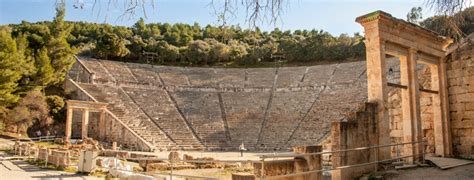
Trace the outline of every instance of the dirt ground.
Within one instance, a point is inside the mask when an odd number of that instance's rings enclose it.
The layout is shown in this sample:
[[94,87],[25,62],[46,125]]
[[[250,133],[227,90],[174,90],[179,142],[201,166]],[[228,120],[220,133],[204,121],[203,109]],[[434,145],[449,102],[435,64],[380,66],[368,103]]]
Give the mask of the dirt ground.
[[469,164],[471,165],[466,165],[448,169],[442,170],[437,167],[421,167],[417,168],[386,172],[383,179],[394,180],[474,180],[474,164]]

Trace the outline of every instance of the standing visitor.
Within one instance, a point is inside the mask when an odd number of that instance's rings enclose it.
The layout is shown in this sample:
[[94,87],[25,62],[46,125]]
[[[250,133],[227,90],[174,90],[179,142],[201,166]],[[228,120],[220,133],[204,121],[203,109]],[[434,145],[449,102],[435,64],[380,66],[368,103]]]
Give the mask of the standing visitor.
[[244,144],[245,143],[241,143],[241,146],[240,144],[239,149],[241,153],[241,157],[243,157],[243,151],[246,150]]

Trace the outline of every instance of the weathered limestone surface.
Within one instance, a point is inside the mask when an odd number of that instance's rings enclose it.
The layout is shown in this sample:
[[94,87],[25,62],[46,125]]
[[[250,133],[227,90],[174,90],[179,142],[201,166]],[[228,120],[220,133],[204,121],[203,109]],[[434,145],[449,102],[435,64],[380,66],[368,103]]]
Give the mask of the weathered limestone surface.
[[[258,68],[254,69],[220,68],[192,68],[157,66],[90,59],[83,59],[75,72],[81,72],[80,67],[85,68],[94,75],[93,84],[80,78],[76,78],[80,87],[87,92],[98,101],[109,103],[108,109],[128,125],[142,137],[153,144],[164,146],[176,146],[180,148],[235,149],[243,142],[248,149],[285,149],[297,145],[316,145],[326,138],[330,130],[330,121],[344,118],[344,113],[355,108],[357,103],[363,102],[367,99],[366,88],[365,61],[302,67]],[[91,99],[76,92],[77,97],[83,100]],[[91,133],[96,132],[92,128]]]
[[178,106],[184,114],[184,118],[188,121],[195,130],[199,137],[203,140],[206,147],[212,147],[216,148],[221,147],[226,147],[229,140],[226,135],[225,124],[224,120],[222,118],[223,116],[220,107],[220,103],[219,98],[217,93],[197,92],[188,92],[184,91],[182,92],[176,92],[171,95],[177,100],[176,101]]
[[[331,136],[332,150],[335,151],[347,149],[351,149],[376,145],[378,134],[376,118],[376,105],[372,103],[366,103],[359,106],[358,110],[349,113],[346,119],[339,121],[333,121],[331,128]],[[367,149],[369,150],[349,151],[347,152],[333,153],[332,158],[332,167],[336,168],[341,166],[345,166],[372,162],[376,161],[376,153],[373,153],[375,149]],[[362,166],[355,168],[347,168],[334,170],[332,174],[332,179],[353,179],[365,173],[373,171],[377,165],[373,164],[371,165]]]
[[470,42],[466,42],[450,54],[447,59],[448,91],[450,116],[452,135],[454,155],[467,158],[474,158],[474,46],[472,43],[474,39],[474,34],[469,35]]
[[[268,177],[286,175],[297,173],[319,170],[323,169],[322,168],[321,159],[321,155],[306,155],[302,157],[295,157],[294,159],[278,160],[269,160],[264,162],[262,175],[262,163],[261,161],[253,163],[254,169],[253,173],[258,180],[261,176]],[[294,175],[286,177],[274,178],[272,179],[283,180],[322,180],[322,172],[314,172],[302,175]],[[299,146],[293,148],[293,153],[298,154],[313,153],[317,153],[322,151],[322,146]],[[248,177],[248,175],[243,175],[243,177]]]
[[[84,89],[100,102],[105,102],[109,103],[108,109],[119,119],[143,138],[149,142],[156,145],[158,147],[162,148],[174,146],[174,142],[170,141],[170,140],[161,129],[155,125],[133,100],[123,91],[119,88],[107,85],[85,84],[79,84]],[[113,137],[117,138],[133,138],[123,134],[122,135],[123,131],[115,130],[117,128],[111,128],[110,133],[115,134]],[[109,142],[114,142],[107,138]],[[119,127],[122,125],[115,124]]]
[[124,88],[134,101],[148,116],[152,120],[159,126],[161,130],[167,134],[178,146],[186,148],[190,148],[194,147],[196,148],[201,147],[201,143],[196,139],[193,133],[191,128],[187,124],[186,115],[182,114],[166,91],[162,90],[155,90],[132,88]]
[[311,102],[307,99],[312,99],[318,95],[314,92],[306,91],[299,92],[275,92],[273,95],[273,100],[271,106],[268,111],[268,115],[267,122],[262,130],[262,143],[269,148],[288,147],[288,141],[293,131],[298,125],[298,123],[294,123],[304,118],[304,112],[310,108]]
[[224,105],[223,104],[226,114],[226,118],[231,138],[231,143],[237,148],[239,144],[244,143],[248,147],[252,149],[257,145],[258,135],[261,128],[262,122],[264,118],[264,113],[266,106],[266,101],[269,97],[270,93],[265,92],[255,93],[238,92],[236,93],[222,93],[222,98]]
[[307,67],[288,67],[286,68],[279,68],[278,71],[278,78],[276,84],[277,87],[297,87],[302,85],[302,81],[303,81],[306,75],[305,72],[306,72],[310,69]]

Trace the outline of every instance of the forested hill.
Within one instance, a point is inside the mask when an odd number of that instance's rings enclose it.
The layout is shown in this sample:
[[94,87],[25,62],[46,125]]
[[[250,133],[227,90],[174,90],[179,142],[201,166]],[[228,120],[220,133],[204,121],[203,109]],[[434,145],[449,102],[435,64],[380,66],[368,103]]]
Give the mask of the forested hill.
[[270,32],[262,32],[258,28],[254,30],[244,29],[238,26],[221,27],[208,25],[203,27],[196,23],[192,25],[179,23],[175,24],[163,23],[155,23],[145,24],[141,18],[132,27],[114,26],[106,24],[98,24],[79,22],[67,22],[73,26],[68,42],[73,46],[82,48],[90,51],[84,51],[85,54],[99,58],[129,61],[143,61],[143,52],[150,52],[155,53],[154,64],[171,64],[192,66],[213,65],[240,65],[257,64],[275,60],[271,55],[277,55],[280,59],[284,58],[286,62],[304,62],[328,60],[341,60],[362,57],[365,51],[361,36],[357,34],[351,36],[344,34],[334,36],[321,30],[309,30],[281,31],[277,29]]
[[[333,35],[322,30],[306,30],[282,31],[277,28],[269,32],[262,31],[257,28],[252,30],[242,28],[238,26],[202,26],[197,23],[191,25],[180,23],[175,24],[163,23],[153,23],[145,24],[144,20],[140,19],[132,27],[114,26],[107,24],[103,24],[80,22],[64,22],[70,28],[70,33],[67,37],[67,42],[82,55],[105,59],[135,62],[172,65],[193,66],[229,66],[233,67],[246,66],[259,66],[267,64],[272,64],[276,61],[280,64],[311,64],[323,61],[336,61],[352,59],[364,59],[365,49],[362,36],[358,34],[350,35],[345,34]],[[447,20],[452,17],[438,16],[430,17],[419,23],[424,27],[445,35],[458,34],[468,34],[473,31],[474,13],[474,8],[469,8],[460,13],[465,16],[464,21],[458,29],[454,29],[448,25]],[[46,34],[45,29],[53,22],[45,22],[33,23],[23,22],[19,25],[10,25],[17,34],[36,34],[40,37]],[[152,60],[145,61],[144,54],[152,54]]]

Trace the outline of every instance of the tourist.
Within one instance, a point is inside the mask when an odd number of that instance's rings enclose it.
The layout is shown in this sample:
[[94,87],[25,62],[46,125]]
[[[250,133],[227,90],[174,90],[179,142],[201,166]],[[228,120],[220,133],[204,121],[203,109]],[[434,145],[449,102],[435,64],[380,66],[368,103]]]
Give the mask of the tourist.
[[245,143],[241,143],[241,146],[240,144],[239,148],[241,155],[242,158],[243,156],[243,151],[246,150],[244,144]]

